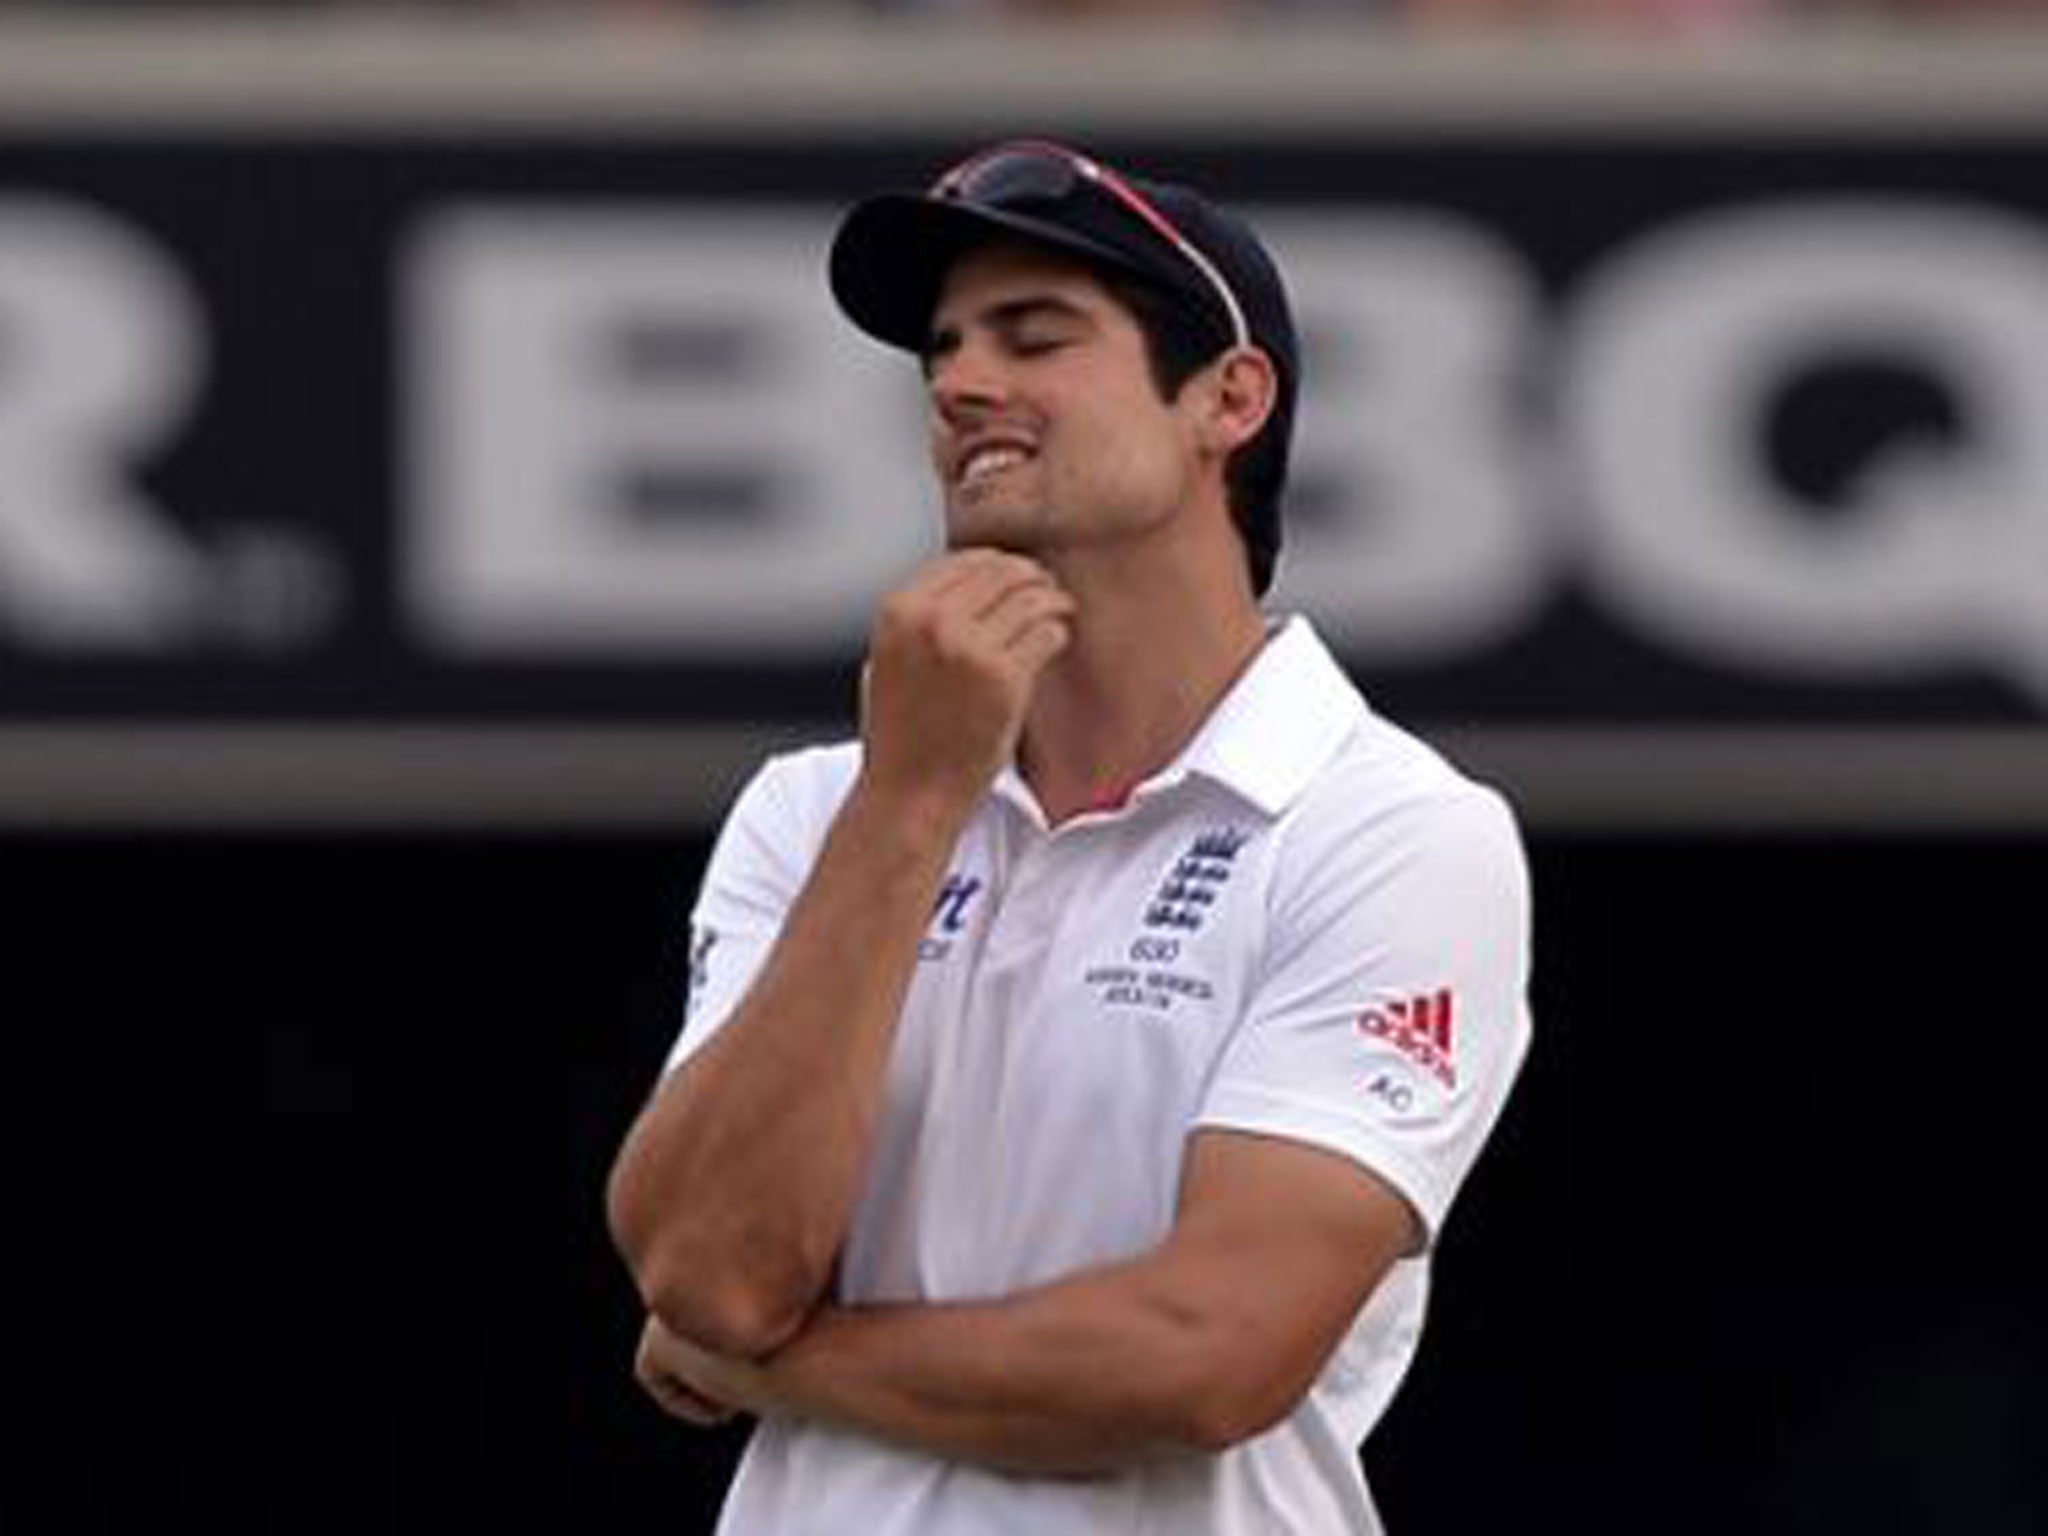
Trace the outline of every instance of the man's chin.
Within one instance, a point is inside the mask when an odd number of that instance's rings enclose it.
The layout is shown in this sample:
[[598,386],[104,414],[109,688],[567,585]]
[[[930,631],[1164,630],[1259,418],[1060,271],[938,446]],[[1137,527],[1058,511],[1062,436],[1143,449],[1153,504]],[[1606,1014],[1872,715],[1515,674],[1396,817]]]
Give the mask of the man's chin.
[[1032,555],[1042,552],[1046,544],[1039,518],[1034,513],[1013,511],[998,516],[971,510],[963,512],[956,509],[949,512],[946,528],[946,544],[949,549],[991,548],[1013,553]]
[[994,533],[977,533],[973,531],[957,529],[948,534],[947,550],[988,549],[1023,555],[1037,555],[1042,547],[1030,540]]

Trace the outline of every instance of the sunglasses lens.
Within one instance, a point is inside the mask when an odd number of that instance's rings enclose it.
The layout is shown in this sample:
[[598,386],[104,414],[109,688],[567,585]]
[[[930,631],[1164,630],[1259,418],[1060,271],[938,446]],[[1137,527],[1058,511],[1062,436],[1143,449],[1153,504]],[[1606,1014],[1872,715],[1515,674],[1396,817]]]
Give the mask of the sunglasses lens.
[[1055,148],[1018,146],[994,151],[962,163],[935,181],[928,194],[935,199],[1001,207],[1060,202],[1088,186],[1118,205],[1180,253],[1221,301],[1235,341],[1241,345],[1249,339],[1241,310],[1227,281],[1152,202],[1114,175]]
[[1015,152],[995,155],[964,167],[942,179],[937,194],[948,199],[1003,205],[1027,202],[1059,200],[1072,193],[1079,179],[1078,170],[1062,159],[1039,153]]

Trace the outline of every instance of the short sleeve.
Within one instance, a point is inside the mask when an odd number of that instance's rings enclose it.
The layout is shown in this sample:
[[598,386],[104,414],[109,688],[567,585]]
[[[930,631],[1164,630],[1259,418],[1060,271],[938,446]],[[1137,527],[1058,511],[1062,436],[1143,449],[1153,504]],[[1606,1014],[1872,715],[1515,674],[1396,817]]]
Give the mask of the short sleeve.
[[804,793],[804,764],[793,758],[776,758],[763,765],[738,796],[713,846],[691,915],[683,1027],[664,1067],[672,1071],[705,1043],[729,1019],[748,990],[779,935],[787,912],[807,877],[829,817],[808,803],[818,797]]
[[1529,884],[1519,834],[1505,802],[1478,786],[1464,785],[1372,815],[1348,811],[1341,796],[1307,809],[1277,852],[1269,900],[1269,937],[1245,1010],[1213,1077],[1196,1123],[1297,1139],[1349,1156],[1402,1194],[1432,1242],[1501,1110],[1528,1047]]

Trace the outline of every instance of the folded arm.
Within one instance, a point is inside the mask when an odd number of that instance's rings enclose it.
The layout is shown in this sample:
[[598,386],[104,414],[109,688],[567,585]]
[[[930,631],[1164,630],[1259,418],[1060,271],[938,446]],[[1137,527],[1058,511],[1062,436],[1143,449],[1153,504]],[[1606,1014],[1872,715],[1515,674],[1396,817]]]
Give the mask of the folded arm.
[[1275,1424],[1299,1404],[1389,1265],[1413,1245],[1412,1215],[1399,1196],[1349,1159],[1297,1143],[1232,1132],[1204,1131],[1192,1138],[1176,1224],[1161,1245],[1136,1259],[988,1302],[822,1310],[774,1356],[756,1363],[722,1357],[670,1337],[643,1351],[642,1378],[662,1398],[661,1382],[763,1415],[815,1418],[950,1458],[1036,1475],[1089,1475],[1157,1457],[1223,1450]]
[[864,701],[862,767],[756,979],[723,1027],[665,1081],[626,1137],[606,1191],[611,1230],[648,1310],[673,1334],[724,1354],[763,1356],[794,1335],[827,1288],[864,1180],[898,1021],[946,862],[976,802],[1013,750],[1038,673],[1065,644],[1072,601],[1035,562],[991,550],[966,550],[931,561],[884,604],[875,629]]
[[612,1230],[647,1308],[675,1332],[729,1353],[764,1354],[792,1334],[826,1287],[863,1174],[897,1019],[950,840],[927,835],[919,821],[857,791],[845,807],[760,976],[725,1027],[665,1080],[628,1135],[612,1173],[607,1199]]

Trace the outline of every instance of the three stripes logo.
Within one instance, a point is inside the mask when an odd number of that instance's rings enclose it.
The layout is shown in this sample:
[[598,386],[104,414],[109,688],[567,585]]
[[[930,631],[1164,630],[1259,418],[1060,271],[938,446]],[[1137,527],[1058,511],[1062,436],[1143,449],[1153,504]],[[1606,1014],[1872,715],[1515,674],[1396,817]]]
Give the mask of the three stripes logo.
[[1356,1025],[1362,1034],[1387,1041],[1417,1066],[1434,1076],[1447,1088],[1456,1088],[1456,1074],[1453,1056],[1453,993],[1447,988],[1369,1008],[1360,1015]]

